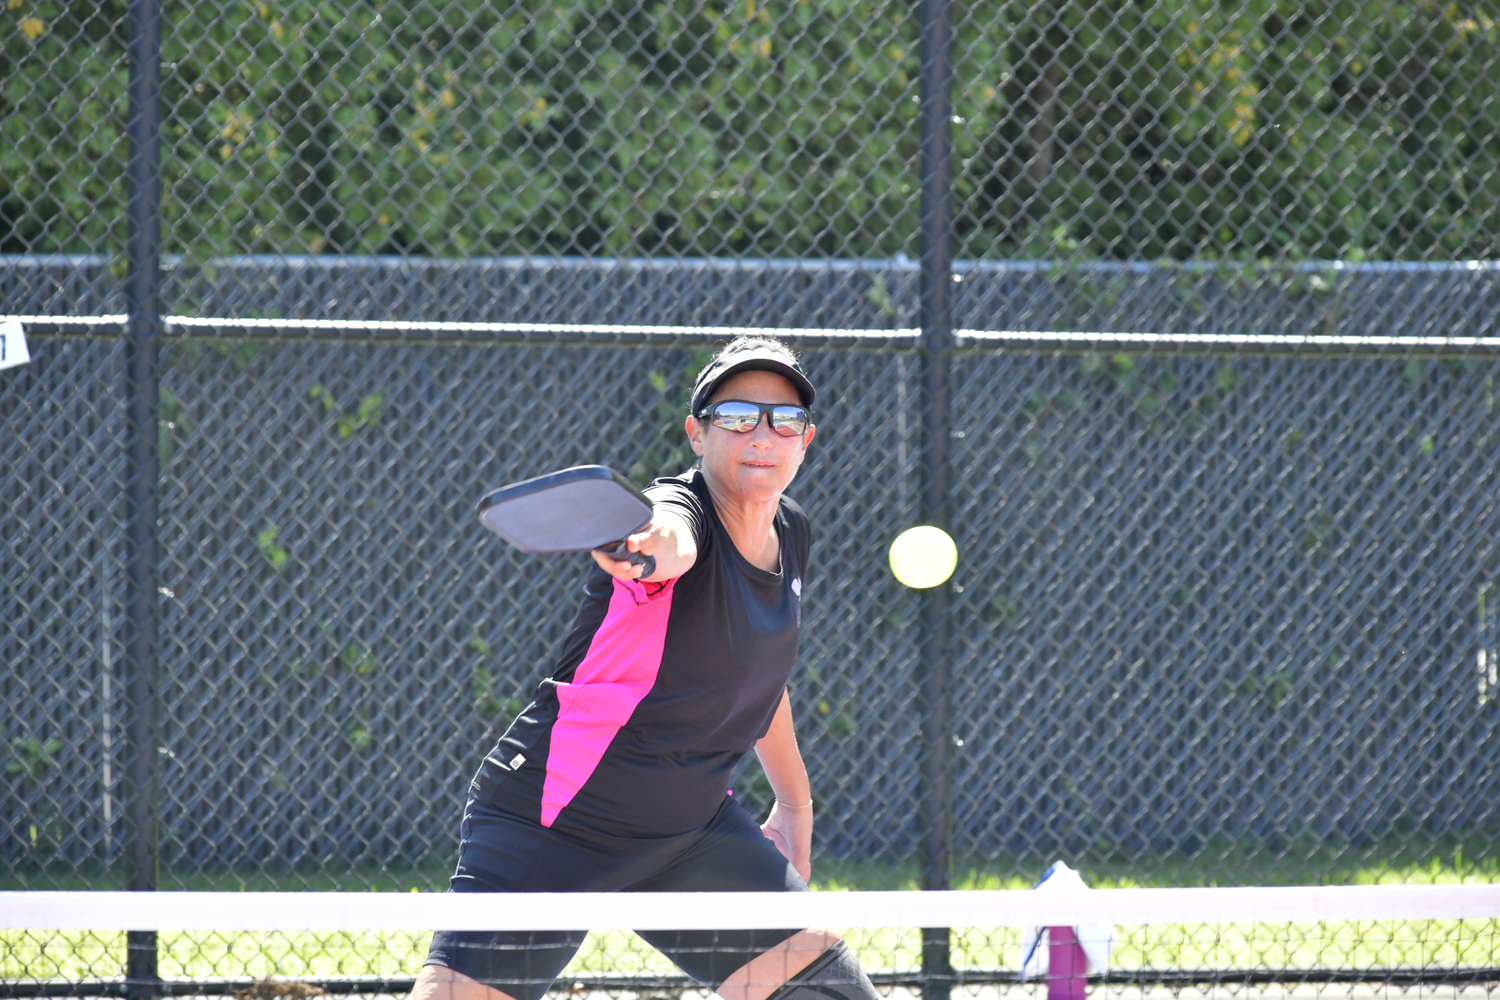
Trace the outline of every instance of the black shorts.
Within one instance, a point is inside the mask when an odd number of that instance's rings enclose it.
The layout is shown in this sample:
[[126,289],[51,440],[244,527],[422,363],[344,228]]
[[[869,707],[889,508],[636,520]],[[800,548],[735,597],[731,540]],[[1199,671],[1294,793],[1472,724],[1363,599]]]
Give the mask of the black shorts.
[[[459,864],[450,884],[453,892],[808,891],[802,879],[741,807],[729,797],[708,825],[697,831],[671,837],[582,839],[494,809],[471,798],[463,816]],[[540,1000],[582,944],[583,932],[469,932],[439,931],[434,934],[426,963],[448,967],[522,1000]],[[703,930],[638,932],[640,937],[663,953],[695,981],[715,989],[747,961],[789,939],[797,929],[715,931]]]

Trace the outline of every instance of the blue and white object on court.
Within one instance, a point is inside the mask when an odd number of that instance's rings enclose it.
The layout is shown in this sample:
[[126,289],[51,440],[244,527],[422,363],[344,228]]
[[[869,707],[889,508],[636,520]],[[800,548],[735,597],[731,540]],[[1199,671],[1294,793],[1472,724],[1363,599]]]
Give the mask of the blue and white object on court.
[[30,357],[21,323],[17,317],[0,319],[0,370],[29,363]]
[[[1074,926],[1074,932],[1083,951],[1090,972],[1101,972],[1108,968],[1112,948],[1117,936],[1114,928],[1107,925],[1080,924]],[[1024,983],[1029,977],[1047,974],[1049,949],[1042,947],[1046,927],[1032,925],[1021,928],[1021,978]],[[1034,891],[1061,894],[1088,892],[1088,888],[1077,871],[1070,868],[1063,861],[1055,861],[1033,888]]]

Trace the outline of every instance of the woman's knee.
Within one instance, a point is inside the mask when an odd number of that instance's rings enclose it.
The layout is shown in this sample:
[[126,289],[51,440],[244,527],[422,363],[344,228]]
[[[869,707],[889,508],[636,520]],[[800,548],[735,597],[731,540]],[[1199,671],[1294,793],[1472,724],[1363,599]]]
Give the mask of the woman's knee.
[[409,1000],[515,1000],[507,994],[446,966],[431,963],[423,966],[409,995]]
[[876,1000],[877,995],[869,978],[862,970],[854,953],[842,939],[835,938],[832,944],[770,994],[768,1000],[829,1000],[836,997],[842,1000]]
[[716,992],[726,1000],[873,1000],[876,996],[872,984],[860,968],[853,953],[839,936],[828,931],[804,930],[772,949],[758,956],[731,976]]

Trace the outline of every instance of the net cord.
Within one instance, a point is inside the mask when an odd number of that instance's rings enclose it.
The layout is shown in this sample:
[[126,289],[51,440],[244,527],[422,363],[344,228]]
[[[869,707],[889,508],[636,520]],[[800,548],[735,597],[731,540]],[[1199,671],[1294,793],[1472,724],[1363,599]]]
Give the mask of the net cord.
[[[921,339],[919,329],[829,329],[758,327],[393,321],[338,319],[263,319],[175,316],[162,318],[168,336],[191,339],[225,336],[249,339],[279,339],[299,335],[316,339],[358,337],[379,340],[446,342],[496,342],[675,345],[725,342],[737,336],[773,336],[805,346],[877,347],[913,351]],[[1500,337],[1446,336],[1337,336],[1264,334],[1073,331],[999,331],[961,329],[954,332],[954,347],[960,350],[1068,353],[1138,351],[1180,355],[1238,353],[1280,356],[1379,357],[1383,356],[1457,358],[1500,357]],[[123,332],[126,318],[122,313],[88,316],[14,315],[32,336],[98,335]]]
[[1047,892],[1019,890],[923,892],[897,891],[786,893],[571,893],[507,894],[503,901],[490,894],[301,892],[0,892],[0,928],[65,930],[390,931],[441,928],[456,930],[747,929],[782,927],[864,928],[1286,923],[1500,918],[1499,883],[1456,885],[1112,889]]

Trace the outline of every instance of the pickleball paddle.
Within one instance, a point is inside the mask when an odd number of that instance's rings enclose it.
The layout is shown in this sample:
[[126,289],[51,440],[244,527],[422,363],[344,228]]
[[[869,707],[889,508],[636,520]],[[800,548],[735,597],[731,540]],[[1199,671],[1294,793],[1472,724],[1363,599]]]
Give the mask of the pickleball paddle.
[[642,579],[655,571],[655,558],[625,549],[625,538],[648,525],[652,516],[652,504],[632,483],[604,465],[587,465],[570,468],[500,487],[486,494],[477,506],[482,524],[524,552],[553,553],[596,550],[612,558],[643,566]]

